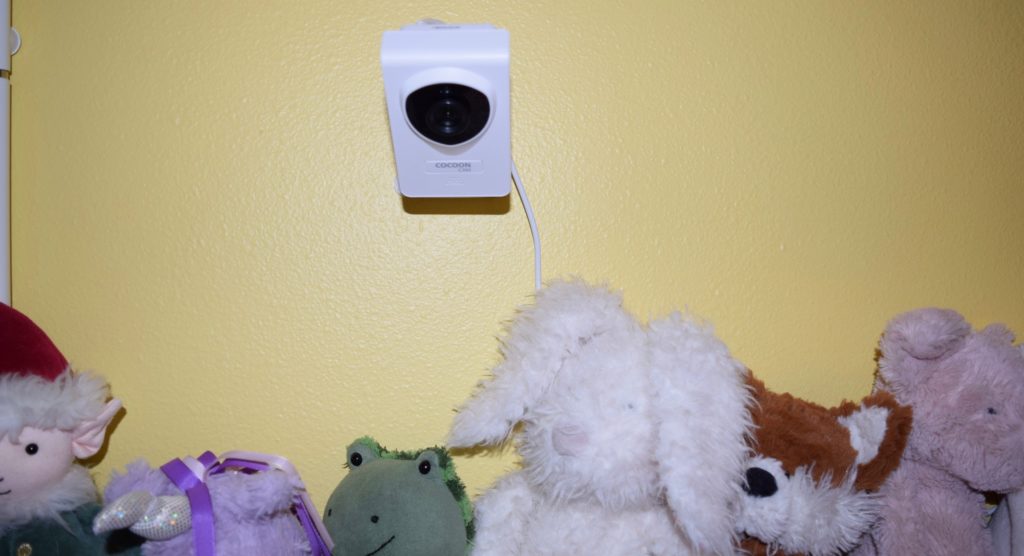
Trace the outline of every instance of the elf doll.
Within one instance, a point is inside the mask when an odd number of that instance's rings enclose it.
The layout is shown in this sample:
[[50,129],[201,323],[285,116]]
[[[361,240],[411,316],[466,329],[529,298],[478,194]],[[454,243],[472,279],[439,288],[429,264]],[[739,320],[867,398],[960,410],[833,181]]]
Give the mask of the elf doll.
[[45,333],[28,318],[12,308],[0,302],[0,554],[16,556],[83,556],[138,553],[136,548],[117,548],[118,540],[92,533],[91,524],[100,507],[96,488],[88,471],[75,461],[95,455],[102,447],[108,425],[121,406],[119,399],[109,399],[107,382],[95,375],[75,372]]

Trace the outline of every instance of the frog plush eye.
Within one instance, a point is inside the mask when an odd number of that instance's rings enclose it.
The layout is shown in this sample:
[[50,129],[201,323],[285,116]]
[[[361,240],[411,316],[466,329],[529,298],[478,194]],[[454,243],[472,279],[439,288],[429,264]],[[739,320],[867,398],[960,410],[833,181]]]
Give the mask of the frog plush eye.
[[[418,474],[424,477],[436,480],[443,480],[443,465],[441,463],[437,452],[430,450],[424,450],[417,456],[415,461]],[[436,471],[442,470],[440,474]]]
[[350,470],[363,467],[370,462],[379,459],[382,448],[375,442],[368,438],[361,438],[349,446],[347,450],[347,457],[345,466]]

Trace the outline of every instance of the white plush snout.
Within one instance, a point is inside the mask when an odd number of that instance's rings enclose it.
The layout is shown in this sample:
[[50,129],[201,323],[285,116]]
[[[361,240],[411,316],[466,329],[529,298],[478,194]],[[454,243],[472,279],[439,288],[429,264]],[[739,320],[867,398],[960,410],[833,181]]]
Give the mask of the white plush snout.
[[875,495],[855,490],[854,485],[855,475],[851,473],[839,486],[832,486],[830,477],[826,475],[816,482],[807,468],[800,467],[789,477],[776,459],[759,456],[751,459],[750,467],[767,471],[774,479],[777,489],[774,493],[764,496],[749,494],[741,500],[736,525],[738,531],[764,541],[771,547],[785,546],[788,550],[820,556],[839,555],[854,548],[861,536],[874,521],[880,508],[880,501]]

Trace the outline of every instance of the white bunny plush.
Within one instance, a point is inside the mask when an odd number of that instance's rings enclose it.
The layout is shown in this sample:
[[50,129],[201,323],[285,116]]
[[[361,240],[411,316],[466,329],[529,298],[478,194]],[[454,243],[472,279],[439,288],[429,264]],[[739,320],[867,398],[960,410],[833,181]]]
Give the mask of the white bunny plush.
[[505,476],[476,500],[475,555],[531,556],[588,554],[617,555],[735,554],[734,507],[742,492],[750,419],[750,393],[745,383],[747,372],[709,328],[676,313],[645,327],[623,308],[621,295],[577,281],[554,283],[539,292],[535,304],[523,309],[509,327],[502,350],[503,360],[456,415],[447,444],[454,448],[502,444],[519,424],[518,448],[523,468]]

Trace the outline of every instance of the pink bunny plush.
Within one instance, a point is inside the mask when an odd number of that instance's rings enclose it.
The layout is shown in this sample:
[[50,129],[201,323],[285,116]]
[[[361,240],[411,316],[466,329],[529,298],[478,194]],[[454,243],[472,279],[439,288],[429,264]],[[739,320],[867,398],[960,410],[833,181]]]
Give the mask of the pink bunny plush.
[[929,308],[902,314],[891,321],[882,337],[876,389],[891,392],[899,402],[913,408],[913,427],[900,466],[881,488],[882,508],[879,521],[854,554],[867,555],[954,554],[958,556],[988,556],[994,553],[992,534],[985,526],[984,491],[1008,493],[1024,486],[1024,353],[1014,345],[1014,335],[1003,325],[995,324],[975,332],[961,315],[951,310]]

